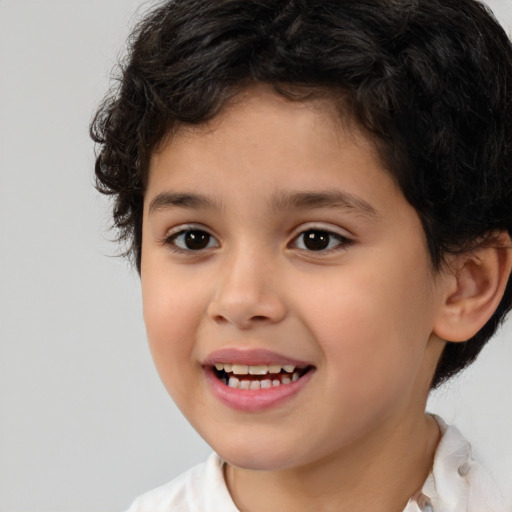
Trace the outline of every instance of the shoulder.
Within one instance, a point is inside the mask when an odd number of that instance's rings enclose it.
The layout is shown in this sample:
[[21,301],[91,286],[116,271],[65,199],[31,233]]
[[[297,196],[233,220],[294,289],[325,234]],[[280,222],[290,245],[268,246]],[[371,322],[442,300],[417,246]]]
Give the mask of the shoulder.
[[425,509],[442,512],[505,512],[505,507],[502,496],[492,478],[485,470],[482,465],[475,461],[472,456],[471,446],[455,426],[447,426],[442,419],[435,416],[442,434],[435,455],[432,471],[416,499],[418,503],[430,504],[431,509]]
[[127,512],[214,512],[218,511],[227,512],[238,512],[228,492],[223,475],[223,462],[216,454],[212,454],[206,462],[190,469],[172,481],[164,485],[146,493],[136,499]]

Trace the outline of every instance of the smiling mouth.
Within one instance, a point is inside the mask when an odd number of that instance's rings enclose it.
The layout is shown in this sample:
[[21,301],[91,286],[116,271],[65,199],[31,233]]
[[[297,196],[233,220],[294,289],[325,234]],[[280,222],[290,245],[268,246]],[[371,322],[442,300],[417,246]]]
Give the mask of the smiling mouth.
[[293,365],[249,365],[225,363],[216,363],[213,367],[214,375],[227,386],[234,389],[255,390],[266,389],[289,384],[298,380],[311,370],[311,366],[302,367],[297,367]]

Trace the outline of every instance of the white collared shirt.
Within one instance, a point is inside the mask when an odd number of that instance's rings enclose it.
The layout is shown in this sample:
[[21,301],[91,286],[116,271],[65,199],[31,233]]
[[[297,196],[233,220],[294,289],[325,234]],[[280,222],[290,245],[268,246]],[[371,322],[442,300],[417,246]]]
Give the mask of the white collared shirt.
[[419,493],[410,499],[403,512],[505,512],[505,507],[502,497],[490,475],[485,471],[483,467],[472,459],[471,447],[456,427],[447,425],[440,417],[434,416],[440,428],[442,435],[436,451],[432,470]]

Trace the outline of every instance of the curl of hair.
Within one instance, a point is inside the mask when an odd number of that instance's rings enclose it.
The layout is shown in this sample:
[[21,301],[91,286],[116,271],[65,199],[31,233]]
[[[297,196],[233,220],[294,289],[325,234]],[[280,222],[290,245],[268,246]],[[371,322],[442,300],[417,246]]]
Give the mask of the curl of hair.
[[[440,269],[445,255],[467,251],[489,241],[498,231],[512,231],[512,50],[508,38],[487,8],[475,0],[232,0],[168,0],[149,12],[132,33],[127,60],[122,66],[118,84],[100,106],[91,125],[91,136],[97,144],[96,188],[114,197],[113,221],[140,271],[143,204],[150,154],[182,124],[202,124],[215,116],[225,104],[251,82],[267,83],[292,100],[303,101],[327,90],[373,139],[385,165],[422,221],[434,270]],[[512,285],[509,281],[503,300],[489,322],[473,338],[464,343],[447,343],[432,383],[434,388],[472,362],[512,306]]]

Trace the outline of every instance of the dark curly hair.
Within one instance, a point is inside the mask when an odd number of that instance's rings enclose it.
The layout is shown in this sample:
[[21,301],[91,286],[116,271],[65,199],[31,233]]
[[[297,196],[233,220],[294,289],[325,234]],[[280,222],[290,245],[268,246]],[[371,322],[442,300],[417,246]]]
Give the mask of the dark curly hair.
[[[253,82],[267,83],[292,100],[305,101],[319,93],[329,92],[372,138],[386,166],[421,219],[434,270],[439,271],[446,255],[474,249],[500,231],[512,232],[512,50],[508,37],[485,5],[472,0],[171,0],[159,4],[140,22],[131,36],[128,53],[117,84],[98,109],[91,126],[92,139],[97,143],[96,186],[101,192],[114,196],[114,223],[140,271],[143,204],[150,155],[179,125],[203,123],[216,115],[227,101]],[[438,365],[432,384],[434,388],[472,362],[512,306],[512,279],[495,314],[473,338],[464,343],[447,343]]]

